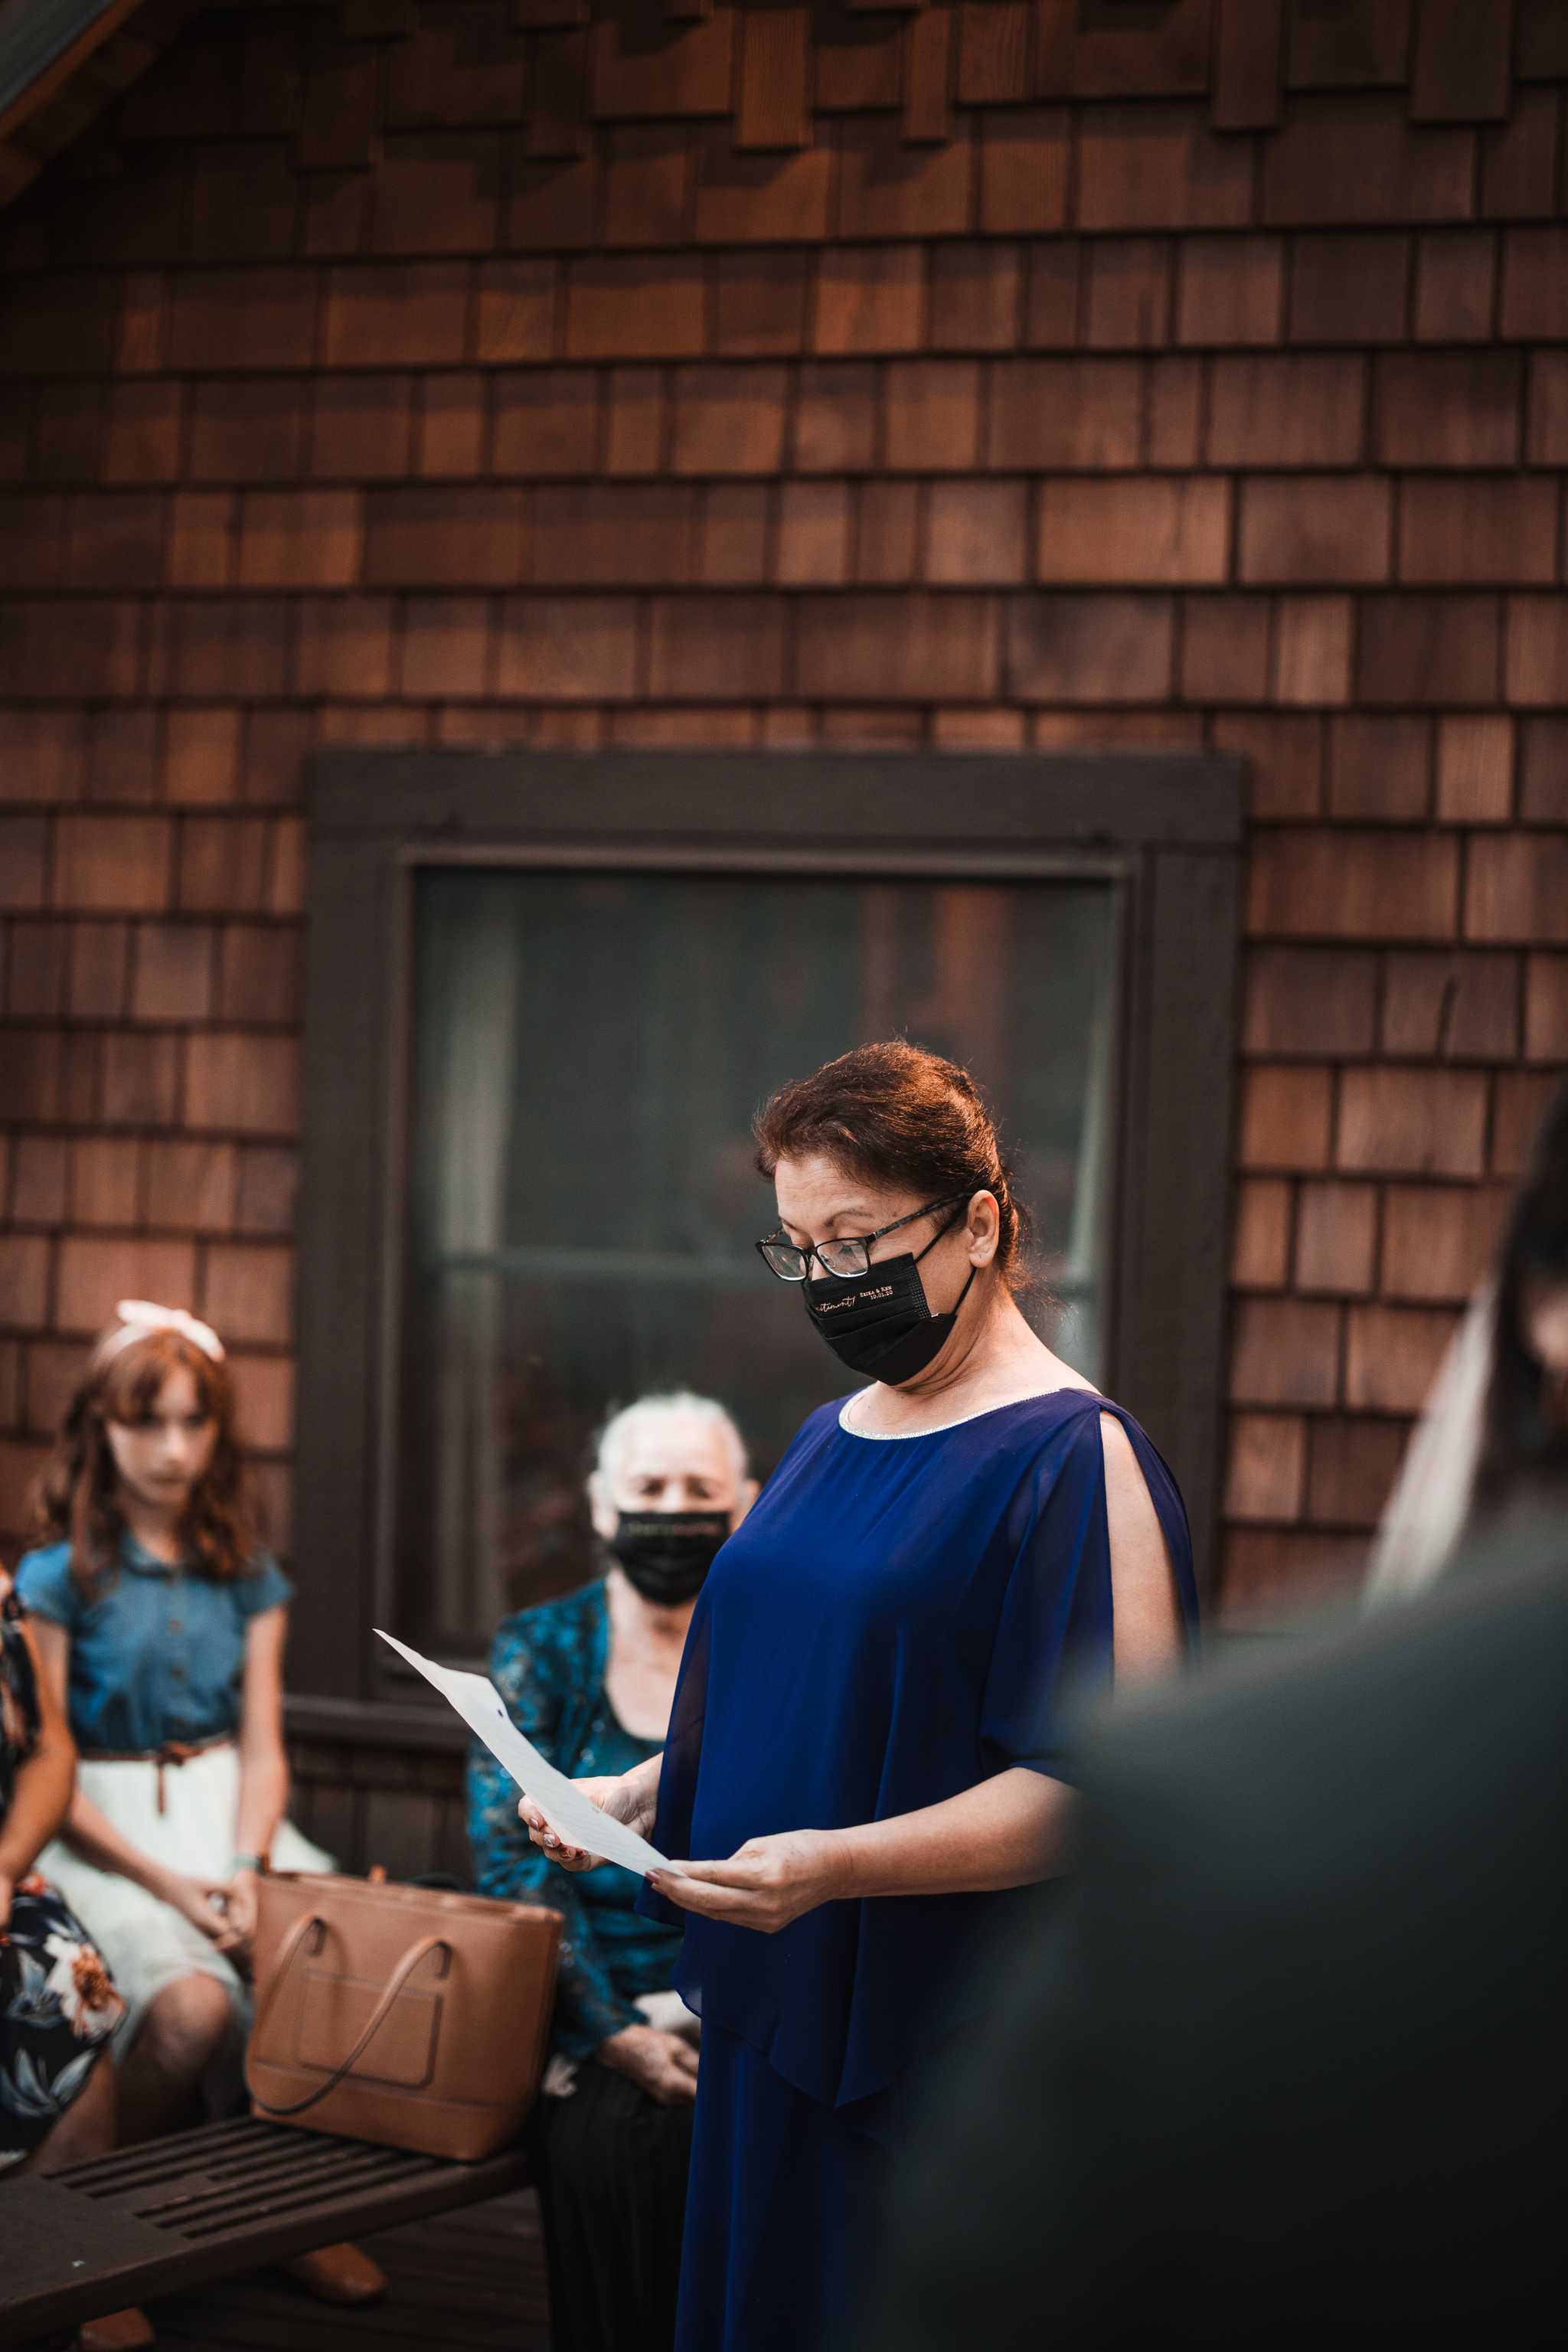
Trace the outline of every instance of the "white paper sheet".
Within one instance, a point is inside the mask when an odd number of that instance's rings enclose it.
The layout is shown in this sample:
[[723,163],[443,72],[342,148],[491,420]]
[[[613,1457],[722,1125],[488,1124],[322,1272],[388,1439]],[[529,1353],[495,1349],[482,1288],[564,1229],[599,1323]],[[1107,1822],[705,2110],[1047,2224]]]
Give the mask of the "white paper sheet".
[[438,1665],[380,1629],[374,1629],[411,1665],[418,1671],[447,1701],[503,1766],[522,1791],[539,1806],[565,1842],[608,1859],[641,1876],[652,1868],[669,1869],[665,1858],[633,1829],[610,1818],[541,1754],[514,1725],[495,1686],[483,1675]]

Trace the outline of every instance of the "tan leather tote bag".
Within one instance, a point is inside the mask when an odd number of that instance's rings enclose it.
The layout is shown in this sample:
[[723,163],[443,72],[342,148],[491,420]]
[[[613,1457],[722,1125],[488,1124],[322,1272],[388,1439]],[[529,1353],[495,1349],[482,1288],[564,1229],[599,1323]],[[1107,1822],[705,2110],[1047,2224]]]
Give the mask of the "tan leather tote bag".
[[254,2114],[317,2130],[468,2161],[486,2157],[515,2137],[536,2091],[544,2063],[562,1931],[561,1917],[550,1908],[332,1874],[279,1873],[261,1877],[255,1961],[256,2014],[245,2068]]

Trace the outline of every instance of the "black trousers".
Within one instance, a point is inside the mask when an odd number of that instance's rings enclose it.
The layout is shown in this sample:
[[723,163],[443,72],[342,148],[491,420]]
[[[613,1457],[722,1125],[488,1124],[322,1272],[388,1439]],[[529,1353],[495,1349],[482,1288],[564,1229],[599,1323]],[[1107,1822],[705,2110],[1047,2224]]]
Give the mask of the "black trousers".
[[537,2100],[532,2124],[550,2287],[552,2352],[672,2352],[693,2110],[689,2102],[666,2107],[625,2076],[591,2059],[580,2066],[571,2096]]

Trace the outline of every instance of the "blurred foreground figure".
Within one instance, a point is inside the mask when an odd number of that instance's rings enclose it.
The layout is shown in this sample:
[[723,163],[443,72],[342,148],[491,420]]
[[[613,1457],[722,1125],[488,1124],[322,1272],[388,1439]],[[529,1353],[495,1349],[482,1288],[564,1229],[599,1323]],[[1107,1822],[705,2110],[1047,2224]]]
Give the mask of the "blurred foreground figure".
[[1000,2352],[1059,2346],[1414,2344],[1439,2326],[1480,2328],[1479,2343],[1516,2347],[1558,2340],[1563,2175],[1562,2119],[1568,1957],[1563,1868],[1568,1769],[1568,1524],[1556,1513],[1458,1562],[1425,1600],[1253,1668],[1151,1700],[1101,1732],[1085,1755],[1080,1874],[997,1986],[984,2049],[970,2046],[905,2170],[858,2352]]
[[1466,1533],[1532,1506],[1568,1508],[1568,1084],[1563,1084],[1549,1106],[1499,1244],[1493,1271],[1476,1295],[1442,1362],[1388,1505],[1373,1554],[1366,1595],[1373,1606],[1425,1590]]

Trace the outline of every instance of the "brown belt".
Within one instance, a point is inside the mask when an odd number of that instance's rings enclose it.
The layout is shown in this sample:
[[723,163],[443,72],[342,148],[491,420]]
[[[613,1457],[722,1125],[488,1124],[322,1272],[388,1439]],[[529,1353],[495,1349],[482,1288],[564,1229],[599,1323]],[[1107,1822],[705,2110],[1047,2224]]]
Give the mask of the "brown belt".
[[126,1751],[79,1749],[79,1758],[81,1762],[150,1762],[156,1768],[156,1810],[161,1815],[166,1812],[164,1772],[168,1766],[177,1767],[213,1748],[234,1744],[234,1734],[219,1734],[196,1741],[167,1740],[155,1748]]

